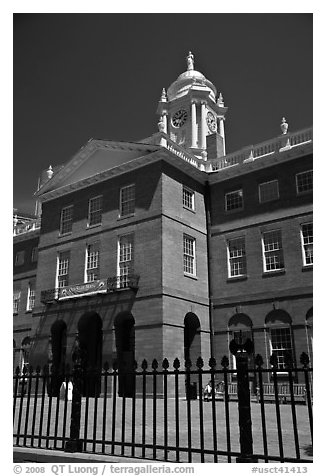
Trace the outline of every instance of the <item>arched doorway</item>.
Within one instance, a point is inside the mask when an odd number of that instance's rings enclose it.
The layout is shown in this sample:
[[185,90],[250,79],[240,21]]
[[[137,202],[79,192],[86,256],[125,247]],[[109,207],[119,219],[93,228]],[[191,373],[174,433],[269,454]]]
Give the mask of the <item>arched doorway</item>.
[[56,396],[59,394],[61,385],[64,379],[64,375],[66,358],[67,332],[67,327],[65,321],[60,319],[55,321],[51,327],[51,355],[52,353],[51,372],[52,376],[51,383],[51,392],[52,396]]
[[21,351],[20,366],[22,370],[24,367],[28,368],[29,364],[29,358],[31,346],[31,338],[28,336],[22,340],[21,347]]
[[200,322],[196,314],[190,312],[186,314],[184,321],[184,354],[185,360],[190,359],[194,367],[198,358],[201,354]]
[[119,396],[129,397],[133,397],[135,393],[134,363],[135,359],[135,331],[134,327],[135,323],[134,317],[131,313],[126,311],[127,312],[122,312],[117,315],[114,321],[117,356],[119,376],[118,381],[118,392]]
[[102,343],[103,339],[102,320],[100,316],[93,310],[82,315],[78,322],[78,333],[80,346],[82,357],[82,365],[85,373],[84,378],[83,395],[91,397],[100,396],[102,360]]
[[[228,324],[228,328],[230,335],[230,341],[234,339],[237,344],[243,344],[249,339],[251,340],[254,346],[254,337],[252,328],[253,324],[251,318],[247,315],[243,313],[235,313],[229,320]],[[253,353],[248,355],[248,370],[255,370],[255,354],[253,349]],[[249,380],[254,383],[251,384],[254,391],[256,387],[255,375],[252,371],[249,374]],[[231,359],[232,363],[232,368],[236,370],[236,359],[233,354]],[[235,373],[230,375],[232,379],[237,378]]]
[[[185,361],[190,360],[192,365],[191,369],[196,371],[197,367],[196,364],[197,360],[201,355],[201,345],[200,326],[200,322],[196,314],[190,312],[185,315],[184,321],[184,355]],[[198,375],[192,375],[186,374],[186,395],[187,399],[196,399],[198,391],[200,391],[199,386]]]

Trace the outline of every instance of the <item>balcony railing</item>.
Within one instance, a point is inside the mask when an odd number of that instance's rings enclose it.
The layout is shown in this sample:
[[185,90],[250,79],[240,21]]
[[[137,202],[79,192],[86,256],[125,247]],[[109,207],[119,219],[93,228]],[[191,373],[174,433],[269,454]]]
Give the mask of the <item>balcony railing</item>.
[[124,289],[138,289],[139,275],[131,274],[133,275],[119,276],[109,277],[107,281],[107,288],[108,292],[117,291],[115,290]]
[[249,146],[243,149],[216,159],[208,161],[205,166],[207,172],[212,172],[216,171],[245,162],[250,162],[273,154],[279,152],[312,142],[313,138],[313,128],[308,128],[295,132],[286,134],[264,142]]
[[84,283],[41,291],[41,303],[45,304],[49,304],[57,301],[69,299],[75,299],[80,297],[106,293],[124,289],[138,289],[139,275],[131,274],[133,275],[121,276],[116,276],[101,280],[99,280],[89,283]]

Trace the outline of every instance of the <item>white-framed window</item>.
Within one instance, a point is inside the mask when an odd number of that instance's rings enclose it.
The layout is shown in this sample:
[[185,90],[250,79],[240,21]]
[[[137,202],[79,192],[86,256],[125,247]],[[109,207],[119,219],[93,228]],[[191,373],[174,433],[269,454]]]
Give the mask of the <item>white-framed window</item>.
[[244,190],[240,189],[225,194],[225,209],[226,211],[230,211],[239,209],[243,209],[243,191]]
[[313,172],[314,171],[311,170],[307,171],[296,174],[296,186],[297,194],[302,194],[310,192],[313,190]]
[[27,311],[32,311],[35,306],[35,284],[33,283],[29,283],[28,293],[27,302]]
[[57,288],[61,288],[67,286],[69,281],[69,267],[70,255],[70,251],[63,251],[65,252],[60,252],[58,256],[57,271]]
[[85,278],[85,282],[92,282],[98,279],[99,279],[99,266],[100,256],[99,247],[99,243],[95,243],[87,245],[86,251],[86,255]]
[[196,239],[187,235],[183,235],[183,261],[184,273],[190,275],[195,276],[196,274]]
[[37,262],[38,258],[38,247],[34,247],[32,248],[31,257],[31,262]]
[[282,241],[281,230],[271,230],[273,231],[264,232],[262,237],[263,239],[264,268],[265,272],[281,270],[285,269],[284,268],[284,259],[283,254]]
[[13,314],[18,314],[19,310],[20,301],[21,297],[21,291],[19,290],[14,290],[13,295]]
[[306,223],[301,225],[301,238],[302,242],[303,258],[303,263],[305,266],[312,265],[313,263],[313,223]]
[[132,215],[135,213],[135,184],[131,184],[120,189],[120,217]]
[[128,286],[128,277],[133,273],[134,267],[134,234],[132,233],[126,235],[120,236],[118,240],[118,274],[119,278],[118,283],[118,287],[124,288]]
[[229,277],[244,276],[247,274],[246,254],[245,245],[245,237],[236,237],[238,238],[229,239],[227,243],[228,247],[228,253],[229,273]]
[[184,186],[183,187],[183,207],[184,207],[193,211],[195,210],[195,192],[192,190]]
[[19,250],[21,251],[16,252],[15,259],[15,266],[20,266],[24,264],[25,258],[25,251],[23,250]]
[[73,205],[72,205],[62,208],[61,212],[60,223],[60,234],[62,235],[67,234],[72,232],[73,214]]
[[270,338],[271,354],[275,354],[277,358],[277,365],[279,369],[287,369],[285,364],[287,355],[293,358],[292,342],[291,333],[291,329],[288,327],[276,327],[274,328],[270,328]]
[[279,191],[278,180],[271,180],[273,181],[266,182],[259,184],[259,201],[260,203],[264,203],[275,200],[279,199]]
[[89,201],[88,222],[88,226],[90,227],[96,225],[98,225],[102,223],[102,205],[103,199],[102,195],[91,198]]

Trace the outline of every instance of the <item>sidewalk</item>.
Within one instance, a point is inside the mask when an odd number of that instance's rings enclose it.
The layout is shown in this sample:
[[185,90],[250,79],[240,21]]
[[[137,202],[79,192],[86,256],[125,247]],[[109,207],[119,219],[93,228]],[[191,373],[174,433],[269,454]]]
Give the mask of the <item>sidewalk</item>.
[[123,463],[127,464],[134,463],[142,464],[147,463],[163,464],[163,461],[156,461],[152,460],[119,456],[102,455],[87,453],[67,453],[62,451],[38,448],[33,448],[13,447],[13,463],[52,463],[54,464],[63,463]]

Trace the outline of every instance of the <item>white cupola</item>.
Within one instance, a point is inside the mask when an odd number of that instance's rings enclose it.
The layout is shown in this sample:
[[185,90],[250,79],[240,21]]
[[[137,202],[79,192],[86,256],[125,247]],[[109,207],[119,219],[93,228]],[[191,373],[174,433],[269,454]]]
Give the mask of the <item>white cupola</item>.
[[157,111],[161,119],[162,128],[174,142],[183,147],[190,150],[195,155],[201,158],[205,157],[212,158],[221,157],[225,154],[224,120],[227,109],[224,105],[223,99],[221,93],[217,97],[217,91],[214,85],[200,72],[194,69],[194,56],[190,51],[186,58],[187,64],[187,70],[183,73],[171,84],[167,91],[163,90]]

